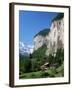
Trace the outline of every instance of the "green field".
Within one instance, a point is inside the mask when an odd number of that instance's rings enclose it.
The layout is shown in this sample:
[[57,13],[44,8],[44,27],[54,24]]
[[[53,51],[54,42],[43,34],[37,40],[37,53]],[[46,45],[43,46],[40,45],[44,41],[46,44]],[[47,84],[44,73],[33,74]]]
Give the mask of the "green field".
[[63,63],[59,68],[55,69],[51,69],[44,71],[39,71],[26,73],[22,73],[19,77],[21,79],[25,78],[24,79],[36,78],[40,78],[53,77],[63,77],[64,75],[64,68]]

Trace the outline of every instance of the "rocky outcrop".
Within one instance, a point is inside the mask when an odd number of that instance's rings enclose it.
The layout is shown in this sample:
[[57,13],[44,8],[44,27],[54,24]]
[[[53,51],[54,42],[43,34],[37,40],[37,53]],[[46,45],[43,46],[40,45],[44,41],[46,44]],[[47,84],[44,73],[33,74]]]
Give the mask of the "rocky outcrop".
[[34,50],[36,50],[42,46],[43,45],[47,43],[47,38],[45,37],[49,34],[50,30],[51,29],[46,29],[48,28],[44,29],[38,33],[34,36],[34,41],[33,39],[34,43]]
[[[43,35],[42,31],[39,32],[39,34],[38,34],[34,37],[34,50],[36,50],[41,47],[43,44],[46,44],[47,47],[47,50],[46,50],[46,55],[49,55],[49,54],[55,54],[58,48],[59,49],[59,48],[64,48],[64,17],[63,14],[56,15],[58,16],[54,18],[51,25],[50,30],[48,29],[48,33],[46,32],[46,34]],[[46,29],[47,30],[47,29]],[[44,32],[44,31],[43,31]],[[41,33],[40,32],[41,32]],[[42,34],[41,33],[42,33]]]
[[47,46],[48,50],[46,51],[46,55],[50,55],[48,54],[53,53],[54,54],[57,50],[57,49],[65,47],[64,46],[64,19],[62,18],[61,20],[53,21],[51,26],[50,31],[48,36],[46,36],[47,42]]

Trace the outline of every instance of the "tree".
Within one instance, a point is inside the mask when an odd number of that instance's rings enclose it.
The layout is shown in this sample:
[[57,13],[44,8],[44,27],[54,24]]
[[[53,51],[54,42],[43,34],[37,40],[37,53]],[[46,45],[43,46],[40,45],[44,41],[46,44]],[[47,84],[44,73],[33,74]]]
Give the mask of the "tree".
[[56,53],[55,60],[55,62],[57,62],[59,66],[63,63],[64,59],[64,49],[58,49]]
[[19,63],[20,68],[20,72],[25,73],[26,72],[30,72],[31,70],[31,61],[29,57],[24,56],[23,58],[20,58],[20,65]]

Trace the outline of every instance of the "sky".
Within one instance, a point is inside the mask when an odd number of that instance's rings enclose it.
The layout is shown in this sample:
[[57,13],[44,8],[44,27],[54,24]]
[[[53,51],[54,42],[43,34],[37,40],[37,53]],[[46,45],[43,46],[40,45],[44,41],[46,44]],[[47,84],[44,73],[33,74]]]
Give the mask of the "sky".
[[19,13],[19,41],[25,43],[29,45],[33,45],[33,37],[40,31],[46,28],[50,28],[52,20],[58,13],[54,12],[44,12],[32,11],[28,11],[20,10]]

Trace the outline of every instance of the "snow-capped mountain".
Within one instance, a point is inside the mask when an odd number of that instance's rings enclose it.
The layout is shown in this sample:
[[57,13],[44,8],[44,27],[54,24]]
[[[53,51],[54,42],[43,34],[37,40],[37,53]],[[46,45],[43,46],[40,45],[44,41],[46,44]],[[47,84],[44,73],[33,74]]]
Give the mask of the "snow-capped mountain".
[[31,45],[25,44],[27,43],[20,42],[19,45],[19,53],[22,55],[30,55],[28,54],[33,53],[33,46]]

